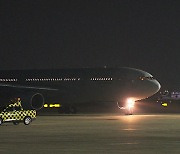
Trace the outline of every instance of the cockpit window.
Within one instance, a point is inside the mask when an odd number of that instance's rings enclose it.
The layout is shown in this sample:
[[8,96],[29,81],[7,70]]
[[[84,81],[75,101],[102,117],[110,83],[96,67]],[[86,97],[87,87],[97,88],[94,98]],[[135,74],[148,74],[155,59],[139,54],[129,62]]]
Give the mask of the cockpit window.
[[153,76],[147,76],[149,77],[145,76],[139,77],[140,80],[154,80]]

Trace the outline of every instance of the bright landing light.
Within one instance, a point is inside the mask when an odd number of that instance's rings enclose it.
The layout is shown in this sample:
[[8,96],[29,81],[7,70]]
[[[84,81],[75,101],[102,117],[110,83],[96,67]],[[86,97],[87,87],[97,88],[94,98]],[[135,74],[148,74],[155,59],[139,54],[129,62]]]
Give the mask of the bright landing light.
[[127,101],[127,106],[126,104],[127,108],[133,108],[134,107],[135,101],[133,98],[128,98]]

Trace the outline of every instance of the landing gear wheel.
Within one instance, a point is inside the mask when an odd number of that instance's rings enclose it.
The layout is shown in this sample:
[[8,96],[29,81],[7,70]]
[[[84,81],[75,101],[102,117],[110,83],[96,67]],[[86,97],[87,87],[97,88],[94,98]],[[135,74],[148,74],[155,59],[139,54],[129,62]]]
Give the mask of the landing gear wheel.
[[3,121],[1,117],[0,120],[0,125],[2,125]]
[[126,110],[126,115],[133,115],[133,109],[131,108],[127,109]]
[[77,112],[77,111],[76,107],[72,106],[70,108],[70,113],[72,114],[76,114]]
[[24,123],[25,125],[29,125],[32,121],[31,117],[25,117],[24,119]]
[[76,114],[77,112],[77,111],[76,107],[67,105],[64,106],[60,107],[62,108],[59,108],[58,112],[60,113],[71,114]]

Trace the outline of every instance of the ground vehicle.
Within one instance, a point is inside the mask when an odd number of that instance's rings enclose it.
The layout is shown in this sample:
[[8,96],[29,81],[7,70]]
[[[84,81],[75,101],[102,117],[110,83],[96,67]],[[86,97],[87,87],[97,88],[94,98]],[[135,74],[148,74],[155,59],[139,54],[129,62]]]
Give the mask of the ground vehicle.
[[17,101],[9,105],[3,109],[2,110],[0,113],[0,125],[5,122],[13,122],[14,125],[16,125],[20,123],[20,122],[24,122],[25,125],[29,125],[32,121],[33,120],[36,118],[36,110],[24,110],[21,105],[21,101],[18,99]]

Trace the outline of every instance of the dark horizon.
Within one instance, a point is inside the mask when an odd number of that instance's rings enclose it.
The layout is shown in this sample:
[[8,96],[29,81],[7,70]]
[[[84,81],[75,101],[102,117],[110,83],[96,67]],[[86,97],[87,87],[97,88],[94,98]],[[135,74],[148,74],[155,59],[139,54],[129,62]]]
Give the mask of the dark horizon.
[[74,1],[70,0],[56,1],[23,1],[2,1],[0,5],[0,17],[1,21],[0,28],[0,38],[1,42],[0,53],[0,70],[45,69],[74,68],[97,68],[107,66],[107,68],[112,67],[130,67],[144,70],[153,75],[161,84],[163,89],[174,89],[179,90],[180,69],[179,52],[180,47],[179,40],[180,22],[179,17],[180,13],[179,8],[180,5],[178,0],[168,1],[157,0],[155,1],[144,1],[116,0],[112,1],[104,0],[93,1],[87,0],[80,0]]

